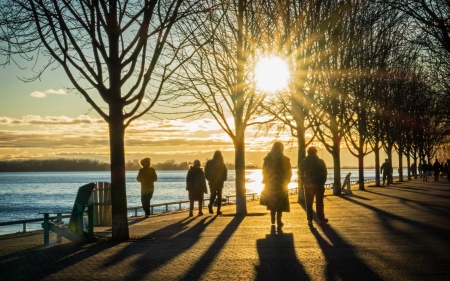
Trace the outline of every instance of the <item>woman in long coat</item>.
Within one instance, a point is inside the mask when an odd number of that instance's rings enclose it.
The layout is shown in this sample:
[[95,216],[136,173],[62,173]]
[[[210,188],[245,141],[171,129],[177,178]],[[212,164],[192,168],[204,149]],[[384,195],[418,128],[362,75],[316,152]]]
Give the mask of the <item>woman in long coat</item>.
[[292,175],[292,171],[290,161],[290,159],[283,154],[284,146],[281,142],[275,142],[271,150],[264,159],[263,169],[262,169],[264,189],[261,195],[261,205],[267,206],[267,210],[270,210],[271,219],[271,223],[275,225],[275,215],[277,219],[277,226],[280,227],[284,225],[281,220],[282,216],[282,212],[290,212],[290,209],[288,193],[288,185],[290,182]]
[[195,160],[193,166],[190,166],[186,179],[186,188],[188,191],[188,196],[190,201],[189,216],[193,216],[194,202],[198,200],[198,207],[199,211],[198,216],[203,215],[202,208],[203,206],[204,194],[207,194],[207,189],[204,171],[199,160]]

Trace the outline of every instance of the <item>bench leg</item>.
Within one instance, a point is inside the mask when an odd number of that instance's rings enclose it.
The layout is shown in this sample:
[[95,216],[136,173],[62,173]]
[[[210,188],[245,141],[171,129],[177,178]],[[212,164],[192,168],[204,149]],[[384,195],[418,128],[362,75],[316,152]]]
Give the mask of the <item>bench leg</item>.
[[49,214],[44,214],[44,222],[43,226],[44,230],[44,244],[47,245],[49,244]]
[[91,243],[92,243],[94,239],[94,234],[93,236],[94,231],[93,230],[94,226],[93,219],[93,206],[88,206],[88,242]]

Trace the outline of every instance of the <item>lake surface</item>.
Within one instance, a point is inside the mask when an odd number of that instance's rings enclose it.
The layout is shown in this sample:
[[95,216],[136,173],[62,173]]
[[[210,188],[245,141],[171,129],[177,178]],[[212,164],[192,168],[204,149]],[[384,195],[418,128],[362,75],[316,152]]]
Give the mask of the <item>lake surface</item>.
[[[71,210],[79,187],[90,182],[110,182],[110,173],[106,171],[98,172],[34,172],[12,173],[0,173],[0,222],[44,217],[39,212],[51,210]],[[188,200],[185,188],[185,182],[187,171],[157,171],[158,180],[155,184],[155,190],[151,204]],[[136,181],[137,171],[126,171],[127,187],[127,201],[128,207],[140,206],[140,183]],[[260,169],[246,171],[246,184],[247,192],[260,192],[263,187],[261,183],[262,175]],[[235,194],[235,171],[230,169],[223,191],[223,196]],[[12,233],[22,231],[22,224],[8,226],[0,226],[0,234]],[[352,173],[351,180],[357,180],[358,174],[356,169],[342,169],[341,174],[343,179],[348,172]],[[375,169],[365,169],[365,179],[375,178]],[[292,181],[288,187],[297,187],[297,172],[294,168]],[[27,224],[27,230],[33,230],[42,228],[40,223]],[[333,182],[333,169],[328,169],[328,183]],[[165,210],[165,207],[153,209],[156,212]],[[171,209],[176,209],[179,205],[173,205]],[[143,214],[142,210],[138,210],[138,215]],[[134,215],[134,211],[130,211],[129,216]],[[188,208],[187,204],[182,206]],[[207,194],[204,198],[209,198]]]

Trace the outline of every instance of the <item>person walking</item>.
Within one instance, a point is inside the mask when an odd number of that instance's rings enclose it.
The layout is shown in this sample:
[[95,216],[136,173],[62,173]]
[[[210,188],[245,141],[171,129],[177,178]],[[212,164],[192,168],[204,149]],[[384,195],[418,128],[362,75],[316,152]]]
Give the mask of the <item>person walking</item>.
[[437,158],[436,158],[434,163],[432,167],[433,167],[433,171],[434,179],[435,182],[438,182],[439,178],[439,176],[441,169],[441,165],[438,160]]
[[308,224],[311,228],[313,225],[312,221],[313,219],[313,203],[315,197],[316,203],[316,212],[320,223],[327,223],[328,221],[324,213],[324,203],[323,201],[327,176],[327,169],[324,161],[317,156],[317,147],[312,146],[307,149],[307,156],[300,162],[301,179],[304,185],[307,218]]
[[410,168],[411,176],[415,178],[417,178],[417,171],[416,164],[417,163],[413,162]]
[[264,187],[260,197],[260,204],[265,205],[270,212],[271,220],[271,224],[275,224],[275,218],[279,229],[284,225],[282,221],[282,212],[290,212],[290,208],[288,192],[288,184],[290,183],[292,175],[292,170],[290,162],[290,159],[283,154],[284,146],[281,142],[277,141],[273,145],[271,150],[264,159],[262,170],[263,181]]
[[208,206],[209,213],[213,215],[213,205],[216,199],[217,201],[217,215],[222,215],[221,209],[222,199],[222,192],[225,182],[227,178],[227,169],[221,151],[216,150],[213,155],[212,159],[207,161],[205,168],[205,175],[209,185],[210,191],[210,198]]
[[145,158],[140,161],[141,168],[138,173],[137,177],[137,181],[141,183],[141,199],[142,207],[145,213],[145,218],[148,218],[150,214],[150,202],[152,198],[154,191],[154,182],[157,181],[157,175],[154,168],[151,167],[151,158]]
[[428,165],[426,160],[424,160],[424,162],[422,166],[423,178],[423,182],[427,182],[428,177],[428,173],[429,165]]
[[189,217],[193,217],[194,202],[198,200],[198,217],[203,215],[202,209],[203,205],[204,194],[207,194],[207,189],[206,185],[205,174],[201,165],[200,161],[195,159],[192,167],[191,165],[186,178],[186,190],[188,190],[188,195],[190,202],[189,213]]
[[383,181],[382,186],[384,186],[387,177],[387,186],[390,186],[390,183],[392,183],[391,174],[392,176],[393,169],[391,164],[388,159],[385,159],[385,162],[382,164],[380,172],[383,176]]

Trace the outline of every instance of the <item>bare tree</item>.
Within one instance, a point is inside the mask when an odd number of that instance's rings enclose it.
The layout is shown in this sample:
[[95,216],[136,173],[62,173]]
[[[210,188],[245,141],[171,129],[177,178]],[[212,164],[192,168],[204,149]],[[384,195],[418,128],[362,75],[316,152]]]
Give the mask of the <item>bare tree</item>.
[[171,33],[179,20],[187,18],[201,1],[166,0],[126,1],[99,1],[5,0],[0,3],[0,37],[3,42],[0,52],[8,58],[4,64],[18,61],[18,57],[40,64],[39,57],[44,56],[47,61],[31,80],[38,79],[44,70],[54,65],[63,69],[76,91],[81,94],[92,107],[109,125],[112,196],[112,235],[114,239],[125,239],[129,238],[127,214],[124,137],[127,126],[134,120],[144,115],[154,106],[160,95],[164,83],[178,66],[171,56],[164,56],[166,47],[178,49],[184,45],[182,38]]
[[[191,58],[173,82],[174,86],[171,90],[174,94],[174,98],[179,100],[184,108],[188,108],[189,112],[210,114],[232,140],[235,149],[236,191],[236,213],[243,215],[247,213],[246,200],[245,173],[246,129],[250,126],[262,123],[256,120],[264,94],[257,92],[253,73],[257,59],[261,54],[257,52],[257,45],[260,28],[257,24],[258,11],[262,6],[256,1],[240,1],[216,1],[211,1],[212,7],[209,12],[208,21],[199,28],[195,30],[186,26],[183,32],[194,35],[190,40],[191,44],[199,49],[195,56]],[[186,100],[184,96],[190,96],[191,100]]]

